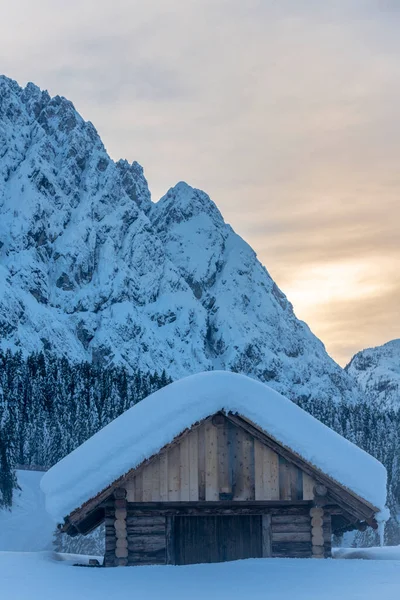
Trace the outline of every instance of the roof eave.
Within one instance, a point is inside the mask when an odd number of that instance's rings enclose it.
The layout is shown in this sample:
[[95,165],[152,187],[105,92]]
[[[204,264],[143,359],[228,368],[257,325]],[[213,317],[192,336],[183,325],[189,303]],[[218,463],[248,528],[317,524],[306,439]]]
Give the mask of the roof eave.
[[377,527],[375,516],[381,510],[365,499],[360,497],[347,487],[321,471],[314,465],[307,461],[290,448],[280,442],[249,419],[236,413],[219,411],[187,428],[157,452],[136,466],[107,486],[96,495],[88,500],[65,517],[62,530],[68,533],[70,527],[75,527],[79,530],[82,522],[103,502],[113,493],[116,488],[123,486],[126,480],[135,471],[149,463],[161,452],[165,451],[172,446],[178,443],[181,438],[204,422],[210,420],[217,414],[223,414],[236,425],[246,429],[252,435],[309,474],[320,483],[328,487],[332,498],[337,504],[346,504],[346,510],[354,515],[361,521],[365,521],[373,527]]

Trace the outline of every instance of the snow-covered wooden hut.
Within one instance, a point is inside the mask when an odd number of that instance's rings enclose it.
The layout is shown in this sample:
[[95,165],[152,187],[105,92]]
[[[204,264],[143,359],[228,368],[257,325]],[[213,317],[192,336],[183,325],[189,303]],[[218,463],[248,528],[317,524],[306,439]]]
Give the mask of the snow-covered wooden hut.
[[163,388],[124,413],[67,456],[43,476],[42,483],[48,510],[62,525],[63,531],[71,535],[87,534],[104,521],[106,533],[105,565],[180,564],[224,561],[252,557],[326,557],[331,555],[331,533],[369,526],[376,528],[386,502],[386,470],[379,462],[267,386],[242,375],[215,371],[188,377]]

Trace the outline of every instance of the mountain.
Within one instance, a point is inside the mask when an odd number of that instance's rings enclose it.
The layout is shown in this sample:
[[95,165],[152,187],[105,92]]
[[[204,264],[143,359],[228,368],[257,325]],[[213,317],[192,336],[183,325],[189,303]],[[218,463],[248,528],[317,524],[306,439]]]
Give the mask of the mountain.
[[258,260],[252,248],[231,229],[208,194],[179,182],[158,202],[153,204],[142,167],[136,162],[112,161],[93,125],[83,120],[70,101],[58,95],[53,98],[30,82],[24,89],[7,77],[0,77],[0,347],[26,353],[42,350],[75,361],[89,360],[99,365],[117,364],[146,371],[164,371],[173,378],[206,369],[231,369],[257,377],[291,398],[345,399],[351,402],[362,395],[355,381],[333,361],[305,323],[296,318],[293,307]]
[[346,371],[357,380],[362,389],[385,406],[396,410],[400,409],[400,339],[396,339],[378,347],[366,349],[359,352],[354,356],[346,367]]

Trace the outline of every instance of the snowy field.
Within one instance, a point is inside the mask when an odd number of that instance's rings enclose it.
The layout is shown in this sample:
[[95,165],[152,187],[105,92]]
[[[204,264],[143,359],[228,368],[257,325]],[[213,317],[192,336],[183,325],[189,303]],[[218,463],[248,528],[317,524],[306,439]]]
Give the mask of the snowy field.
[[18,484],[21,490],[14,493],[13,507],[12,511],[0,510],[0,550],[6,550],[26,552],[33,551],[50,550],[52,546],[52,540],[56,525],[46,511],[44,495],[40,488],[40,481],[44,472],[17,470],[17,476]]
[[[55,524],[45,512],[43,494],[38,486],[42,472],[18,471],[18,481],[23,491],[17,494],[13,511],[0,511],[0,551],[0,588],[0,600],[108,600],[115,597],[138,600],[215,600],[262,600],[314,600],[400,600],[400,547],[392,548],[335,550],[335,555],[339,560],[259,559],[220,564],[179,567],[139,567],[108,569],[77,567],[72,564],[82,561],[81,557],[37,551],[50,549]],[[340,560],[349,557],[355,560]]]
[[258,559],[227,563],[178,567],[166,566],[116,568],[112,569],[75,567],[70,563],[57,561],[52,553],[22,553],[0,552],[0,574],[1,598],[5,600],[108,600],[115,597],[136,600],[288,600],[294,598],[302,600],[400,600],[400,560],[330,560],[296,559]]

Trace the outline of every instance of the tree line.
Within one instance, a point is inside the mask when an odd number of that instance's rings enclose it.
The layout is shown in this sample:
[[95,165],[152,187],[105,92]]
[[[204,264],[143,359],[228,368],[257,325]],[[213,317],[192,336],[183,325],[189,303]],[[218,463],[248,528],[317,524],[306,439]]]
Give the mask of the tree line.
[[139,401],[172,381],[166,374],[136,372],[130,373],[123,367],[101,368],[91,363],[71,363],[67,359],[36,353],[25,357],[20,353],[0,352],[0,506],[8,507],[12,505],[13,491],[16,487],[15,469],[16,465],[50,467],[77,447],[103,427]]

